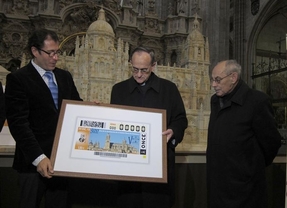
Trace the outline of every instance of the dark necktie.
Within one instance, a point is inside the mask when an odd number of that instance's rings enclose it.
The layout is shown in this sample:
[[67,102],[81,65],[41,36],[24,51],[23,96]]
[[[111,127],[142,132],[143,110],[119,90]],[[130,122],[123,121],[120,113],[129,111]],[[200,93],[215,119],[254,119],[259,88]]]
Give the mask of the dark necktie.
[[58,108],[58,88],[54,81],[53,80],[53,73],[49,71],[46,71],[44,75],[46,78],[47,76],[48,82],[48,86],[51,92],[56,108]]

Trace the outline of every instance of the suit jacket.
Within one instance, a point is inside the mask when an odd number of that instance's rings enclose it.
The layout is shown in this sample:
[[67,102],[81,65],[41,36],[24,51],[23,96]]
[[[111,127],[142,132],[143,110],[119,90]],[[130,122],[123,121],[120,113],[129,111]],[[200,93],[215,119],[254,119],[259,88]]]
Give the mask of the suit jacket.
[[251,89],[242,81],[241,81],[231,94],[230,99],[227,100],[223,108],[220,108],[219,97],[214,94],[211,99],[211,112],[208,133],[207,162],[208,201],[211,208],[221,208],[225,207],[240,208],[262,208],[267,206],[265,171],[265,166],[271,164],[281,144],[281,136],[277,130],[271,103],[269,97],[262,92]]
[[53,70],[58,86],[58,94],[59,110],[55,107],[52,96],[48,87],[40,75],[30,62],[28,65],[14,72],[7,75],[6,80],[5,99],[6,97],[6,110],[8,125],[11,133],[16,142],[16,147],[13,165],[13,168],[21,172],[30,172],[36,171],[36,167],[31,164],[39,155],[44,154],[48,157],[50,156],[57,124],[61,104],[63,99],[78,100],[82,100],[80,97],[73,80],[71,74],[67,71],[57,68]]
[[5,97],[3,91],[2,83],[0,81],[0,132],[1,132],[6,118],[5,113]]

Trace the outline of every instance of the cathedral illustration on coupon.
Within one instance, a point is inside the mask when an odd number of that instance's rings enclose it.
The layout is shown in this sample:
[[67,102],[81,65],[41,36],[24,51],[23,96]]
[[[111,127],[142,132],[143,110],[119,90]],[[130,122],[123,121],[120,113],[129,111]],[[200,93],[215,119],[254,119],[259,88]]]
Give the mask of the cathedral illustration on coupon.
[[[127,143],[127,138],[123,138],[122,141],[122,143],[117,143],[113,142],[110,134],[108,133],[107,132],[105,139],[105,143],[103,147],[102,148],[100,142],[94,142],[90,141],[88,146],[88,150],[95,151],[101,151],[117,153],[123,153],[134,154],[138,154],[138,149]],[[107,154],[106,152],[105,154]]]

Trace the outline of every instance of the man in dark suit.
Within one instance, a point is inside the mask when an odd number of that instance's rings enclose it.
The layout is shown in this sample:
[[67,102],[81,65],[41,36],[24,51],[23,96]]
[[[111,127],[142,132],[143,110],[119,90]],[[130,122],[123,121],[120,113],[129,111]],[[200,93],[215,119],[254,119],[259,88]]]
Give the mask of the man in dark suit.
[[211,112],[208,130],[207,160],[208,208],[264,208],[268,207],[265,172],[265,167],[271,164],[276,155],[281,143],[281,136],[277,129],[270,99],[267,95],[262,92],[251,89],[241,78],[241,66],[234,60],[226,60],[218,63],[212,71],[211,84],[215,91],[211,99]]
[[6,118],[5,113],[5,97],[3,91],[2,83],[0,81],[0,132],[1,132]]
[[[71,75],[68,71],[57,68],[56,65],[60,53],[58,36],[55,32],[44,29],[34,31],[28,42],[28,49],[33,58],[26,66],[14,72],[7,75],[5,92],[6,104],[6,114],[9,128],[12,135],[16,142],[16,147],[13,166],[19,173],[19,181],[21,192],[20,207],[27,207],[31,208],[38,207],[44,195],[46,208],[54,208],[66,207],[67,192],[65,179],[60,177],[53,177],[53,168],[49,159],[52,147],[61,105],[63,99],[77,100],[81,100]],[[54,90],[52,94],[49,88],[49,86],[51,82],[54,86]],[[50,82],[45,72],[52,72]],[[52,98],[55,97],[56,101]]]
[[179,92],[175,84],[167,80],[157,77],[153,72],[156,65],[155,58],[155,54],[153,50],[145,47],[139,47],[134,49],[131,55],[132,73],[133,73],[132,77],[113,86],[111,96],[111,103],[115,104],[154,108],[165,109],[167,113],[167,129],[162,133],[167,137],[168,173],[168,184],[152,183],[126,182],[119,182],[119,192],[118,203],[119,207],[130,208],[171,208],[174,202],[174,195],[175,183],[174,179],[175,175],[174,171],[175,165],[175,147],[182,141],[187,124],[186,114],[183,102]]

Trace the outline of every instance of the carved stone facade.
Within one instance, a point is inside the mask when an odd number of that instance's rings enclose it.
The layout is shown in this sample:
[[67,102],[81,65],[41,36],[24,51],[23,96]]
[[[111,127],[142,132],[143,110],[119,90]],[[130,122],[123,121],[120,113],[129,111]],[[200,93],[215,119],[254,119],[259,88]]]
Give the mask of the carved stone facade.
[[[129,51],[139,45],[147,46],[155,49],[157,64],[155,73],[160,77],[173,81],[178,87],[186,108],[189,125],[186,131],[184,141],[177,147],[177,151],[206,151],[207,128],[209,116],[209,102],[211,95],[209,76],[209,48],[208,39],[201,34],[201,19],[197,13],[196,1],[170,1],[169,4],[173,4],[167,12],[165,21],[159,15],[158,1],[96,1],[87,0],[77,1],[53,1],[41,0],[24,4],[25,1],[9,1],[0,0],[0,7],[5,12],[0,14],[2,20],[0,24],[5,25],[5,39],[0,46],[3,52],[0,58],[0,64],[11,71],[27,64],[29,60],[23,50],[30,32],[37,28],[44,28],[51,29],[57,32],[61,40],[60,46],[64,53],[59,60],[57,66],[71,72],[82,98],[86,101],[100,100],[105,103],[109,103],[111,89],[114,84],[130,77],[131,73],[129,62]],[[11,16],[15,16],[17,10],[17,16],[22,15],[23,21],[12,20]],[[187,6],[193,9],[194,15],[187,15]],[[162,1],[163,6],[168,6],[166,1]],[[7,54],[7,48],[14,50]],[[17,66],[17,60],[22,64]],[[14,63],[17,67],[11,68]],[[6,78],[0,77],[5,82]],[[21,33],[17,29],[21,28]]]
[[131,49],[139,45],[152,47],[156,51],[158,64],[182,66],[181,61],[182,44],[192,29],[196,13],[200,25],[202,19],[198,16],[200,9],[198,0],[181,1],[175,0],[168,1],[164,0],[154,1],[156,0],[134,0],[130,1],[126,0],[64,0],[60,1],[52,0],[40,0],[36,1],[26,0],[0,0],[0,26],[2,30],[0,33],[0,65],[6,68],[10,71],[15,70],[20,66],[21,57],[29,35],[34,29],[41,28],[46,28],[56,31],[60,38],[63,45],[62,49],[69,55],[73,54],[75,49],[74,45],[76,36],[81,33],[85,33],[87,29],[98,17],[98,12],[101,7],[105,8],[107,22],[111,25],[116,38],[121,38],[124,42],[128,42]]
[[[82,98],[87,101],[99,100],[104,103],[109,103],[112,86],[116,83],[131,77],[131,67],[128,61],[129,44],[118,38],[114,43],[115,37],[112,28],[105,20],[104,9],[99,10],[99,19],[90,25],[85,35],[76,37],[75,54],[71,56],[66,53],[62,56],[58,62],[58,66],[71,72]],[[211,94],[208,70],[209,66],[209,56],[208,43],[199,30],[197,18],[195,19],[193,29],[184,42],[185,47],[182,50],[182,67],[157,64],[155,72],[160,77],[173,81],[177,86],[183,99],[186,108],[189,125],[185,135],[184,142],[179,145],[177,149],[183,151],[204,151],[206,146],[207,130],[209,115],[209,103]]]

